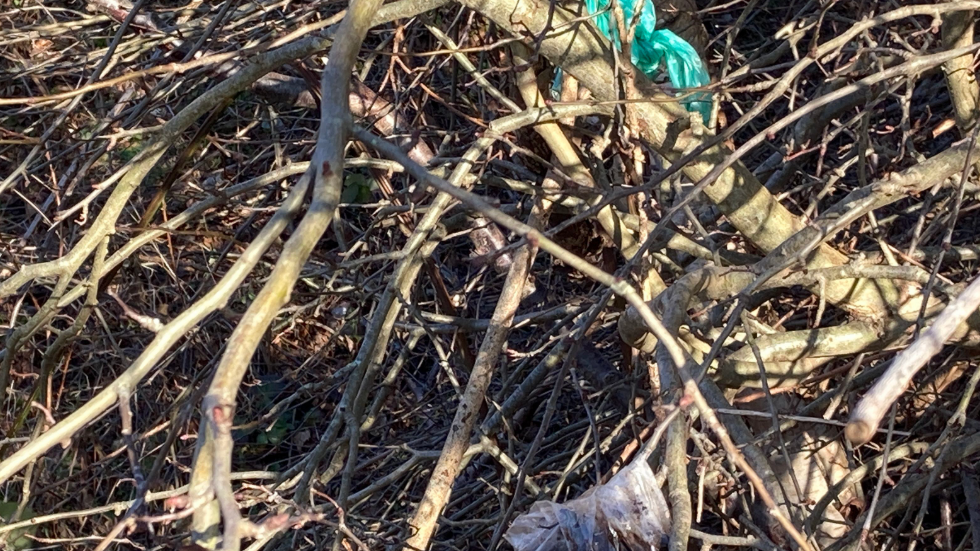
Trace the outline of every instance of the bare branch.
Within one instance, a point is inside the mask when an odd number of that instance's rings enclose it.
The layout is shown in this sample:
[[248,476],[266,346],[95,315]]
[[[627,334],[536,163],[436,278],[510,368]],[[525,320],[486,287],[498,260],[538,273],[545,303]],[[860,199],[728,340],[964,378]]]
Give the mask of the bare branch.
[[957,329],[960,324],[969,317],[975,315],[980,304],[980,277],[973,282],[937,316],[932,325],[910,346],[897,356],[888,370],[862,399],[852,413],[845,432],[848,439],[855,445],[865,443],[871,439],[892,403],[906,390],[915,374],[934,356],[941,350],[944,344]]

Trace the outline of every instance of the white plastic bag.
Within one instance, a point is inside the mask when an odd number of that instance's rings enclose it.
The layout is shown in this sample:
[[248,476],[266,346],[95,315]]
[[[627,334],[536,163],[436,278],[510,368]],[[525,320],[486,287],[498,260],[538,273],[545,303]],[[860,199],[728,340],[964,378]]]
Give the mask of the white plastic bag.
[[535,502],[529,511],[515,520],[504,537],[518,551],[613,551],[620,549],[651,551],[664,547],[670,523],[669,512],[666,501],[646,460],[642,456],[612,477],[609,482],[588,491],[580,497],[562,504],[546,501]]

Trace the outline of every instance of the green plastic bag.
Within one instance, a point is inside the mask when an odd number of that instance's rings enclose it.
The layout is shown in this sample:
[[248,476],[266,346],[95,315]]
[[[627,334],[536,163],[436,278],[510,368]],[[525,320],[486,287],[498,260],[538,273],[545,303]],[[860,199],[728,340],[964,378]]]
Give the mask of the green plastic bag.
[[[649,77],[654,78],[661,72],[661,63],[666,65],[668,75],[674,88],[681,90],[705,86],[710,83],[710,78],[699,55],[691,45],[668,29],[656,30],[656,11],[651,0],[620,0],[626,24],[632,23],[638,1],[642,2],[631,48],[631,62]],[[610,0],[585,0],[586,8],[591,15],[597,15],[594,19],[597,28],[619,48],[621,43],[615,18],[610,7]],[[688,110],[700,113],[706,125],[710,116],[711,104],[708,93],[695,93],[680,101]],[[555,83],[556,89],[560,84],[561,74],[559,71]]]

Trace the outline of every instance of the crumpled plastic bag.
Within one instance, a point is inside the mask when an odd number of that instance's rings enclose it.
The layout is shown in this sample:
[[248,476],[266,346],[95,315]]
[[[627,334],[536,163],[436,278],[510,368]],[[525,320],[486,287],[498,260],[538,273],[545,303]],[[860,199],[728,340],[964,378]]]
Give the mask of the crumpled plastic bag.
[[605,484],[591,489],[580,497],[561,504],[548,501],[540,501],[533,504],[530,511],[520,516],[514,521],[504,537],[517,551],[612,551],[622,549],[650,551],[665,548],[670,519],[667,503],[645,458],[633,462],[614,476]]
[[[668,75],[673,86],[679,90],[702,87],[710,84],[710,77],[698,52],[685,40],[668,29],[656,29],[657,18],[652,0],[620,0],[626,25],[633,21],[635,10],[640,10],[631,46],[631,62],[652,80],[660,73],[662,64],[666,65]],[[621,49],[618,27],[610,6],[611,0],[584,0],[588,13],[595,16],[594,23],[602,33],[613,41],[617,49]],[[687,96],[680,101],[688,110],[701,114],[704,124],[708,123],[711,111],[710,94],[699,92]],[[556,77],[554,87],[560,88],[561,72]]]

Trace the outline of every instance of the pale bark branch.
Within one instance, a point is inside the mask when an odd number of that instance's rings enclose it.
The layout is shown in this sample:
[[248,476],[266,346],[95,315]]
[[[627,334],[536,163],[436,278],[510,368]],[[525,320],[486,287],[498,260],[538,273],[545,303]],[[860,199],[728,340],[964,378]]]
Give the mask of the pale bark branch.
[[933,323],[913,344],[896,356],[891,366],[886,372],[861,400],[852,413],[845,432],[848,439],[855,445],[862,444],[870,440],[893,402],[906,390],[915,374],[934,356],[939,353],[945,343],[968,317],[977,315],[977,310],[980,305],[980,277],[973,282],[937,316]]
[[[980,84],[978,84],[974,67],[974,55],[962,55],[946,62],[943,67],[952,102],[954,118],[961,131],[965,133],[972,129],[980,115]],[[943,44],[950,50],[971,46],[974,42],[975,11],[965,10],[944,14],[941,30]]]
[[233,445],[231,430],[239,386],[258,343],[281,307],[288,302],[294,285],[313,248],[332,221],[339,202],[343,178],[344,152],[350,128],[349,93],[351,74],[361,43],[382,0],[354,0],[338,29],[322,78],[321,118],[316,147],[308,174],[314,183],[313,196],[306,213],[295,232],[285,244],[267,283],[258,294],[233,332],[202,404],[203,422],[208,428],[204,446],[212,446],[211,477],[210,484],[219,505],[224,527],[222,547],[225,551],[238,551],[242,537],[252,534],[252,526],[241,518],[230,480]]

